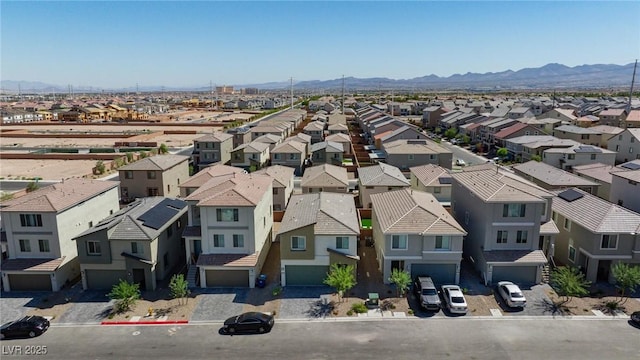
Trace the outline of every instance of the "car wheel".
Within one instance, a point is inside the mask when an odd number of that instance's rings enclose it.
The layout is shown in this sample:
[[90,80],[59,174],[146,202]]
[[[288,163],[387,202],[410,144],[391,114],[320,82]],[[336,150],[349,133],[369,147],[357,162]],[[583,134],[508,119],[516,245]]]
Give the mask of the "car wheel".
[[231,334],[235,333],[235,328],[231,327],[228,329],[229,334],[230,333]]
[[4,334],[0,334],[0,339],[3,339],[1,340],[5,339],[5,335]]
[[36,333],[34,331],[30,331],[28,334],[29,337],[32,338],[36,336]]
[[263,327],[259,327],[258,331],[259,333],[263,333],[265,332],[265,328]]

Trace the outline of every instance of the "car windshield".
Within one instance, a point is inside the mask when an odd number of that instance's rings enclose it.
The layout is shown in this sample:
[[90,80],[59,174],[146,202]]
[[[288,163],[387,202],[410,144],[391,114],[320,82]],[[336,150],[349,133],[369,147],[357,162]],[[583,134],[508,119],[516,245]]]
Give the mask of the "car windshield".
[[465,301],[463,297],[457,296],[453,296],[451,299],[452,303],[456,303],[460,304],[465,303]]
[[522,293],[518,292],[511,292],[511,297],[514,298],[522,298],[524,297]]
[[422,289],[422,295],[437,295],[437,291],[434,289]]

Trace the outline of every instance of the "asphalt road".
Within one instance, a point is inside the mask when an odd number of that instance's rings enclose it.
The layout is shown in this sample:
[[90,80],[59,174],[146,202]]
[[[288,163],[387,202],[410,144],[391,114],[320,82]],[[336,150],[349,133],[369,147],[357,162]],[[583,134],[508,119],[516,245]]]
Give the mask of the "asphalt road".
[[466,165],[476,165],[485,163],[489,160],[482,156],[477,155],[465,149],[455,145],[453,145],[445,141],[441,141],[440,145],[446,148],[452,152],[453,156],[453,161],[455,165],[456,159],[461,159],[465,161]]
[[309,359],[536,359],[640,359],[640,329],[630,326],[626,320],[502,319],[437,319],[326,322],[277,322],[272,332],[264,335],[242,335],[230,336],[218,334],[219,324],[210,324],[175,326],[55,326],[42,336],[34,339],[0,341],[2,359],[9,359],[16,351],[27,352],[45,348],[46,356],[36,355],[26,358],[70,359]]

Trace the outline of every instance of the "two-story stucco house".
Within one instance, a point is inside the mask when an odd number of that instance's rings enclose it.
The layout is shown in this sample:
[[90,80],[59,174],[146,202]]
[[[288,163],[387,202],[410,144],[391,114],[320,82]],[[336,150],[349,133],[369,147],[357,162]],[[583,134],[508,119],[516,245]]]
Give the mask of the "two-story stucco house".
[[460,277],[460,270],[463,247],[463,238],[467,233],[462,227],[440,204],[431,194],[410,189],[405,189],[371,195],[373,237],[379,268],[386,284],[393,269],[398,269],[410,272],[412,276],[431,276],[438,285],[459,283]]
[[371,195],[400,189],[411,186],[409,181],[399,169],[391,165],[380,163],[372,166],[358,168],[359,200],[362,207],[367,208],[371,208]]
[[233,150],[232,149],[230,165],[249,170],[250,169],[259,169],[267,165],[270,158],[269,144],[258,142],[253,142],[241,145]]
[[164,155],[158,155],[142,159],[119,168],[120,192],[121,200],[126,203],[137,198],[152,196],[177,197],[179,194],[179,185],[189,177],[189,156],[166,154]]
[[76,245],[73,238],[119,209],[118,182],[80,179],[67,179],[60,183],[44,187],[17,198],[2,202],[0,206],[0,212],[7,239],[8,259],[3,260],[1,266],[4,291],[34,290],[57,291],[80,275],[80,267],[77,255]]
[[622,164],[613,171],[611,171],[611,181],[610,196],[609,200],[614,203],[636,212],[640,212],[640,165],[637,161]]
[[617,263],[622,262],[636,265],[640,264],[640,214],[611,203],[576,188],[555,192],[552,205],[553,217],[561,233],[557,236],[554,257],[558,263],[580,267],[588,280],[593,282],[600,281],[613,282],[611,267]]
[[338,143],[342,144],[344,154],[351,154],[352,152],[352,143],[349,135],[341,133],[338,133],[327,136],[324,141]]
[[607,143],[607,149],[611,151],[615,151],[617,154],[615,159],[617,163],[625,162],[637,159],[640,159],[640,128],[628,128],[617,135],[610,138]]
[[322,285],[332,264],[344,264],[357,266],[358,257],[357,252],[357,239],[360,233],[360,224],[353,197],[348,194],[342,194],[327,192],[297,195],[292,196],[279,229],[278,236],[280,240],[281,272],[281,283],[286,286],[299,285]]
[[442,204],[447,206],[450,205],[451,197],[451,181],[450,170],[444,168],[433,164],[427,164],[422,166],[410,167],[410,184],[411,188],[416,190],[430,193]]
[[319,121],[312,121],[306,125],[303,129],[303,133],[311,137],[311,143],[314,144],[320,142],[324,140],[324,130],[326,126],[325,122]]
[[301,175],[303,171],[303,165],[307,155],[306,151],[307,147],[307,144],[293,140],[290,140],[278,145],[272,149],[270,154],[271,158],[271,165],[279,165],[291,167],[295,171],[296,175]]
[[585,145],[576,145],[566,148],[553,148],[542,151],[542,162],[566,171],[570,171],[575,166],[596,163],[602,163],[611,165],[615,165],[616,152],[601,148],[597,146]]
[[194,168],[198,170],[217,162],[224,164],[230,161],[231,157],[231,151],[233,148],[233,135],[227,133],[217,132],[217,133],[205,135],[194,140],[194,146],[192,154],[192,160]]
[[313,166],[306,169],[301,181],[302,193],[310,193],[327,191],[332,192],[344,193],[348,192],[349,181],[346,168],[328,164],[323,164],[321,165]]
[[266,175],[271,177],[273,180],[273,211],[284,211],[286,208],[294,188],[294,169],[290,167],[278,165],[273,165],[253,173],[255,174]]
[[464,256],[470,258],[486,284],[493,284],[505,280],[523,284],[534,284],[542,281],[542,267],[548,262],[542,249],[546,240],[540,236],[553,236],[542,231],[540,227],[550,221],[551,193],[508,172],[497,170],[488,170],[466,171],[452,174],[452,214],[468,233],[464,245]]
[[185,254],[190,265],[187,279],[193,287],[196,266],[199,274],[200,287],[212,287],[229,286],[254,287],[256,278],[259,274],[271,244],[271,234],[273,222],[273,178],[264,175],[233,173],[233,174],[214,177],[203,184],[184,199],[188,204],[188,225],[182,234],[185,241]]
[[146,197],[137,200],[75,237],[82,278],[83,289],[110,289],[121,280],[139,284],[141,290],[155,290],[157,282],[165,279],[174,273],[176,267],[185,263],[184,254],[182,250],[182,232],[187,223],[187,203],[181,200],[159,197]]
[[452,165],[452,152],[436,143],[432,141],[422,139],[410,140],[402,139],[383,143],[383,149],[386,154],[386,163],[397,167],[403,171],[409,171],[410,167],[428,164],[433,164],[438,165],[444,168],[451,169]]
[[311,150],[310,156],[313,164],[317,164],[326,163],[335,165],[339,166],[343,164],[342,163],[344,153],[344,149],[342,144],[334,142],[326,141],[321,141],[311,145]]

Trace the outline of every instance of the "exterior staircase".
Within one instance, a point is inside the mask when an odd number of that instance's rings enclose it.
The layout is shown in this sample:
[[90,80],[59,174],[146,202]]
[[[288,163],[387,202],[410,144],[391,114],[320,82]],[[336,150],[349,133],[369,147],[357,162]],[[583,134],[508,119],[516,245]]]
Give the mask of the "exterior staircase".
[[542,269],[542,283],[548,284],[550,280],[551,265],[548,263],[544,265]]
[[196,265],[192,264],[191,264],[189,265],[188,266],[188,270],[186,278],[188,285],[189,288],[197,288],[197,277],[198,269]]

